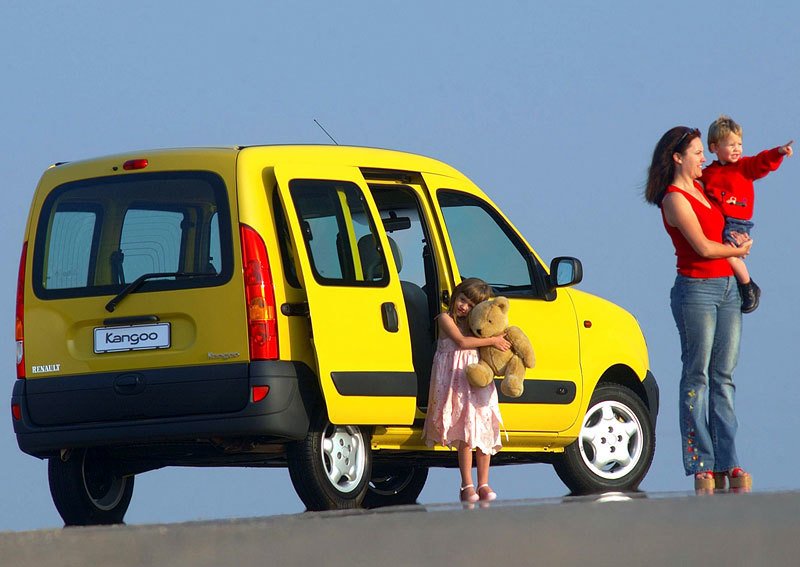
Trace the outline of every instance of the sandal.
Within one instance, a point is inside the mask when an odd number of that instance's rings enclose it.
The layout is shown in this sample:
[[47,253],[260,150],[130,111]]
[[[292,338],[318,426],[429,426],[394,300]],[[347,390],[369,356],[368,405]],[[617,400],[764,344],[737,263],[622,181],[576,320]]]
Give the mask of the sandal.
[[[485,501],[492,501],[496,499],[497,495],[491,488],[488,484],[483,484],[478,487],[478,493],[480,500]],[[483,493],[480,492],[485,489]]]
[[[465,502],[474,502],[478,501],[480,497],[479,497],[478,493],[474,491],[474,484],[468,484],[460,488],[460,501]],[[472,494],[465,495],[465,490],[472,490]]]
[[733,467],[730,471],[724,472],[714,472],[715,486],[718,489],[725,489],[726,479],[730,489],[734,490],[743,489],[749,491],[752,487],[752,476],[740,467]]
[[713,471],[703,471],[695,473],[694,477],[695,491],[705,492],[712,491],[715,487],[715,477]]

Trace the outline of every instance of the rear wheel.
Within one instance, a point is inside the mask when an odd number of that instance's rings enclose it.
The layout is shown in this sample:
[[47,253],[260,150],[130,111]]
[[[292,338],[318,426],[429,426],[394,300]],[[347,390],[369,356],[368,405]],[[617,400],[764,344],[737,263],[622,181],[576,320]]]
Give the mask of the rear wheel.
[[337,425],[331,424],[326,414],[322,413],[314,420],[305,439],[289,446],[287,450],[288,468],[292,482],[298,495],[309,510],[315,511],[323,510],[355,508],[360,507],[366,493],[371,472],[371,454],[368,435],[359,426]]
[[364,508],[374,508],[397,505],[414,504],[424,487],[428,474],[428,467],[419,467],[388,465],[376,465],[373,469],[372,475],[366,495],[363,502]]
[[134,476],[121,476],[114,470],[113,463],[102,449],[82,449],[68,452],[62,457],[49,458],[48,473],[51,494],[55,505],[66,525],[93,525],[122,523],[131,499],[134,485]]
[[655,436],[649,413],[642,401],[629,388],[616,384],[602,384],[597,387],[593,395],[577,440],[566,448],[564,453],[554,463],[555,470],[564,483],[576,494],[585,494],[615,491],[636,490],[649,469],[655,451]]

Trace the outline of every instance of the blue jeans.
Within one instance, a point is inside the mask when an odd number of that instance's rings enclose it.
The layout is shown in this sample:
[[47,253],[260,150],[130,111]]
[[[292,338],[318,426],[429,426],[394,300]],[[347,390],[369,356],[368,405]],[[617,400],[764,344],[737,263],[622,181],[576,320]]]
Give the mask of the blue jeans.
[[742,234],[750,235],[751,231],[754,226],[753,222],[747,220],[739,219],[732,217],[725,217],[725,224],[723,232],[723,242],[726,242],[738,247],[735,241],[731,235],[732,232],[736,232]]
[[707,279],[685,277],[679,275],[671,292],[671,308],[679,331],[681,346],[682,371],[679,393],[679,415],[684,469],[687,475],[705,471],[725,471],[739,465],[735,444],[735,437],[738,425],[734,406],[735,386],[733,382],[733,372],[738,360],[741,331],[741,301],[736,280],[733,276]]

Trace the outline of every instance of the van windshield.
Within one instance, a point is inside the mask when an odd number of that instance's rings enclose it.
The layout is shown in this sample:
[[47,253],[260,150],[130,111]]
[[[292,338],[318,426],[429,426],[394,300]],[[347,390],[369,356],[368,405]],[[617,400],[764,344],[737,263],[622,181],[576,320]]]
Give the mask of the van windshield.
[[191,273],[208,276],[188,278],[165,277],[145,282],[139,291],[148,291],[219,285],[229,280],[232,273],[231,221],[224,182],[216,175],[208,172],[173,172],[169,173],[147,173],[69,182],[57,188],[46,198],[38,224],[34,264],[34,292],[43,299],[115,294],[145,274],[160,273]]

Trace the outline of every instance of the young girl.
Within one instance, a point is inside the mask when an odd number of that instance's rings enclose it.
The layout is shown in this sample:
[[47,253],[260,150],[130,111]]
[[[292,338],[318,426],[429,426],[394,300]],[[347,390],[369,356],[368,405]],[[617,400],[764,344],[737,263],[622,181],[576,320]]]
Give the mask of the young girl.
[[[457,446],[461,478],[460,501],[495,500],[496,494],[488,484],[490,457],[501,448],[500,435],[501,420],[496,389],[493,383],[484,388],[472,388],[466,379],[465,370],[468,364],[478,361],[477,348],[490,345],[507,351],[511,345],[504,337],[478,338],[471,335],[466,317],[476,304],[493,296],[489,285],[477,278],[467,278],[454,289],[448,312],[437,316],[439,335],[432,370],[428,410],[423,430],[428,447],[438,443],[450,447]],[[478,490],[472,482],[472,450],[476,451]]]

